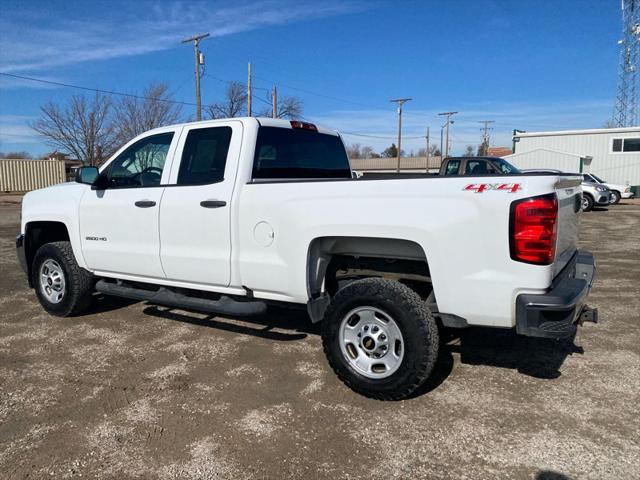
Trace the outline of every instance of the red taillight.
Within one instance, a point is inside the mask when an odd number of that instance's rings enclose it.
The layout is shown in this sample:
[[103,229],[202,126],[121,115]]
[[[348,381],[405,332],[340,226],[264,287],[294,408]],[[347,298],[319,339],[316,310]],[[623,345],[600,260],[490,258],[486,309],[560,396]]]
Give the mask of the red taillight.
[[301,129],[313,131],[317,132],[317,128],[314,124],[300,121],[297,121],[293,120],[295,121],[290,121],[291,127],[295,129]]
[[510,230],[510,253],[513,260],[541,265],[549,265],[554,261],[557,230],[558,202],[555,194],[524,199],[512,203],[511,207]]

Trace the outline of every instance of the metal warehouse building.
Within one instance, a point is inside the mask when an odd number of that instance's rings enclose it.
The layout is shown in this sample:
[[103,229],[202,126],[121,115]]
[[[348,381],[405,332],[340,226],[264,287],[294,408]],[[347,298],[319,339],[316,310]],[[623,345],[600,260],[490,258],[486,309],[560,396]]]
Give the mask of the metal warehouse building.
[[569,172],[590,172],[611,183],[626,184],[633,186],[637,196],[640,188],[640,127],[618,128],[518,133],[514,136],[515,154],[503,157],[519,168],[551,168]]

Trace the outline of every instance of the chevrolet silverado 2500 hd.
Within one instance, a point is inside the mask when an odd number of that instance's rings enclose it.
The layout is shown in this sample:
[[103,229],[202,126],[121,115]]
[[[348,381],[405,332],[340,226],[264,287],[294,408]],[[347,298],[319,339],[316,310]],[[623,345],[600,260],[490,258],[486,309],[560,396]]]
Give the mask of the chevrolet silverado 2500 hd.
[[399,399],[409,395],[428,379],[439,351],[438,326],[463,327],[468,325],[517,329],[518,334],[556,338],[571,336],[582,321],[596,318],[584,303],[594,277],[595,263],[591,253],[577,250],[581,197],[580,177],[558,174],[529,174],[382,179],[354,179],[340,135],[304,122],[257,118],[244,118],[183,124],[156,129],[131,140],[100,168],[82,167],[75,181],[28,193],[23,199],[21,232],[16,241],[20,260],[43,308],[52,315],[69,316],[83,313],[95,291],[172,307],[236,316],[262,314],[270,303],[305,305],[312,322],[321,322],[324,348],[333,370],[352,389],[375,399]]

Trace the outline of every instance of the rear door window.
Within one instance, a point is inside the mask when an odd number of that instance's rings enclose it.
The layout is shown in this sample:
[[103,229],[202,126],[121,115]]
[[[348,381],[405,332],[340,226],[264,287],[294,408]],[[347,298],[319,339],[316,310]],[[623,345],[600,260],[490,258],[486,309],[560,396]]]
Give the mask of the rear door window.
[[351,178],[351,171],[346,151],[340,137],[307,130],[272,127],[260,127],[256,145],[253,172],[253,179],[325,178]]
[[193,129],[189,131],[184,147],[177,181],[177,185],[199,185],[215,183],[224,180],[224,173],[232,132],[231,127],[217,127]]

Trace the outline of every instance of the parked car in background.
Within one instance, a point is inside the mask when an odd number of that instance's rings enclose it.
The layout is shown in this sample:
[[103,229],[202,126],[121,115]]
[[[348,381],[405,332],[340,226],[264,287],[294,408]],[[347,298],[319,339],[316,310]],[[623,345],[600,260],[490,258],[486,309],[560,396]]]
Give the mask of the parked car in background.
[[466,175],[508,175],[519,174],[521,171],[502,158],[496,157],[482,156],[484,157],[448,157],[443,160],[440,168],[439,175],[443,176]]
[[[579,174],[574,174],[577,175],[583,176],[582,187],[582,211],[587,212],[592,210],[594,206],[608,206],[611,202],[611,193],[608,187],[603,184],[595,184],[592,182],[587,182],[583,177],[587,175]],[[526,169],[521,171],[524,173],[554,173],[558,174],[563,172],[556,169]]]
[[635,195],[631,190],[630,185],[613,184],[601,179],[595,175],[590,173],[583,174],[584,182],[591,184],[603,185],[610,189],[610,204],[617,204],[622,198],[627,199],[631,198]]

